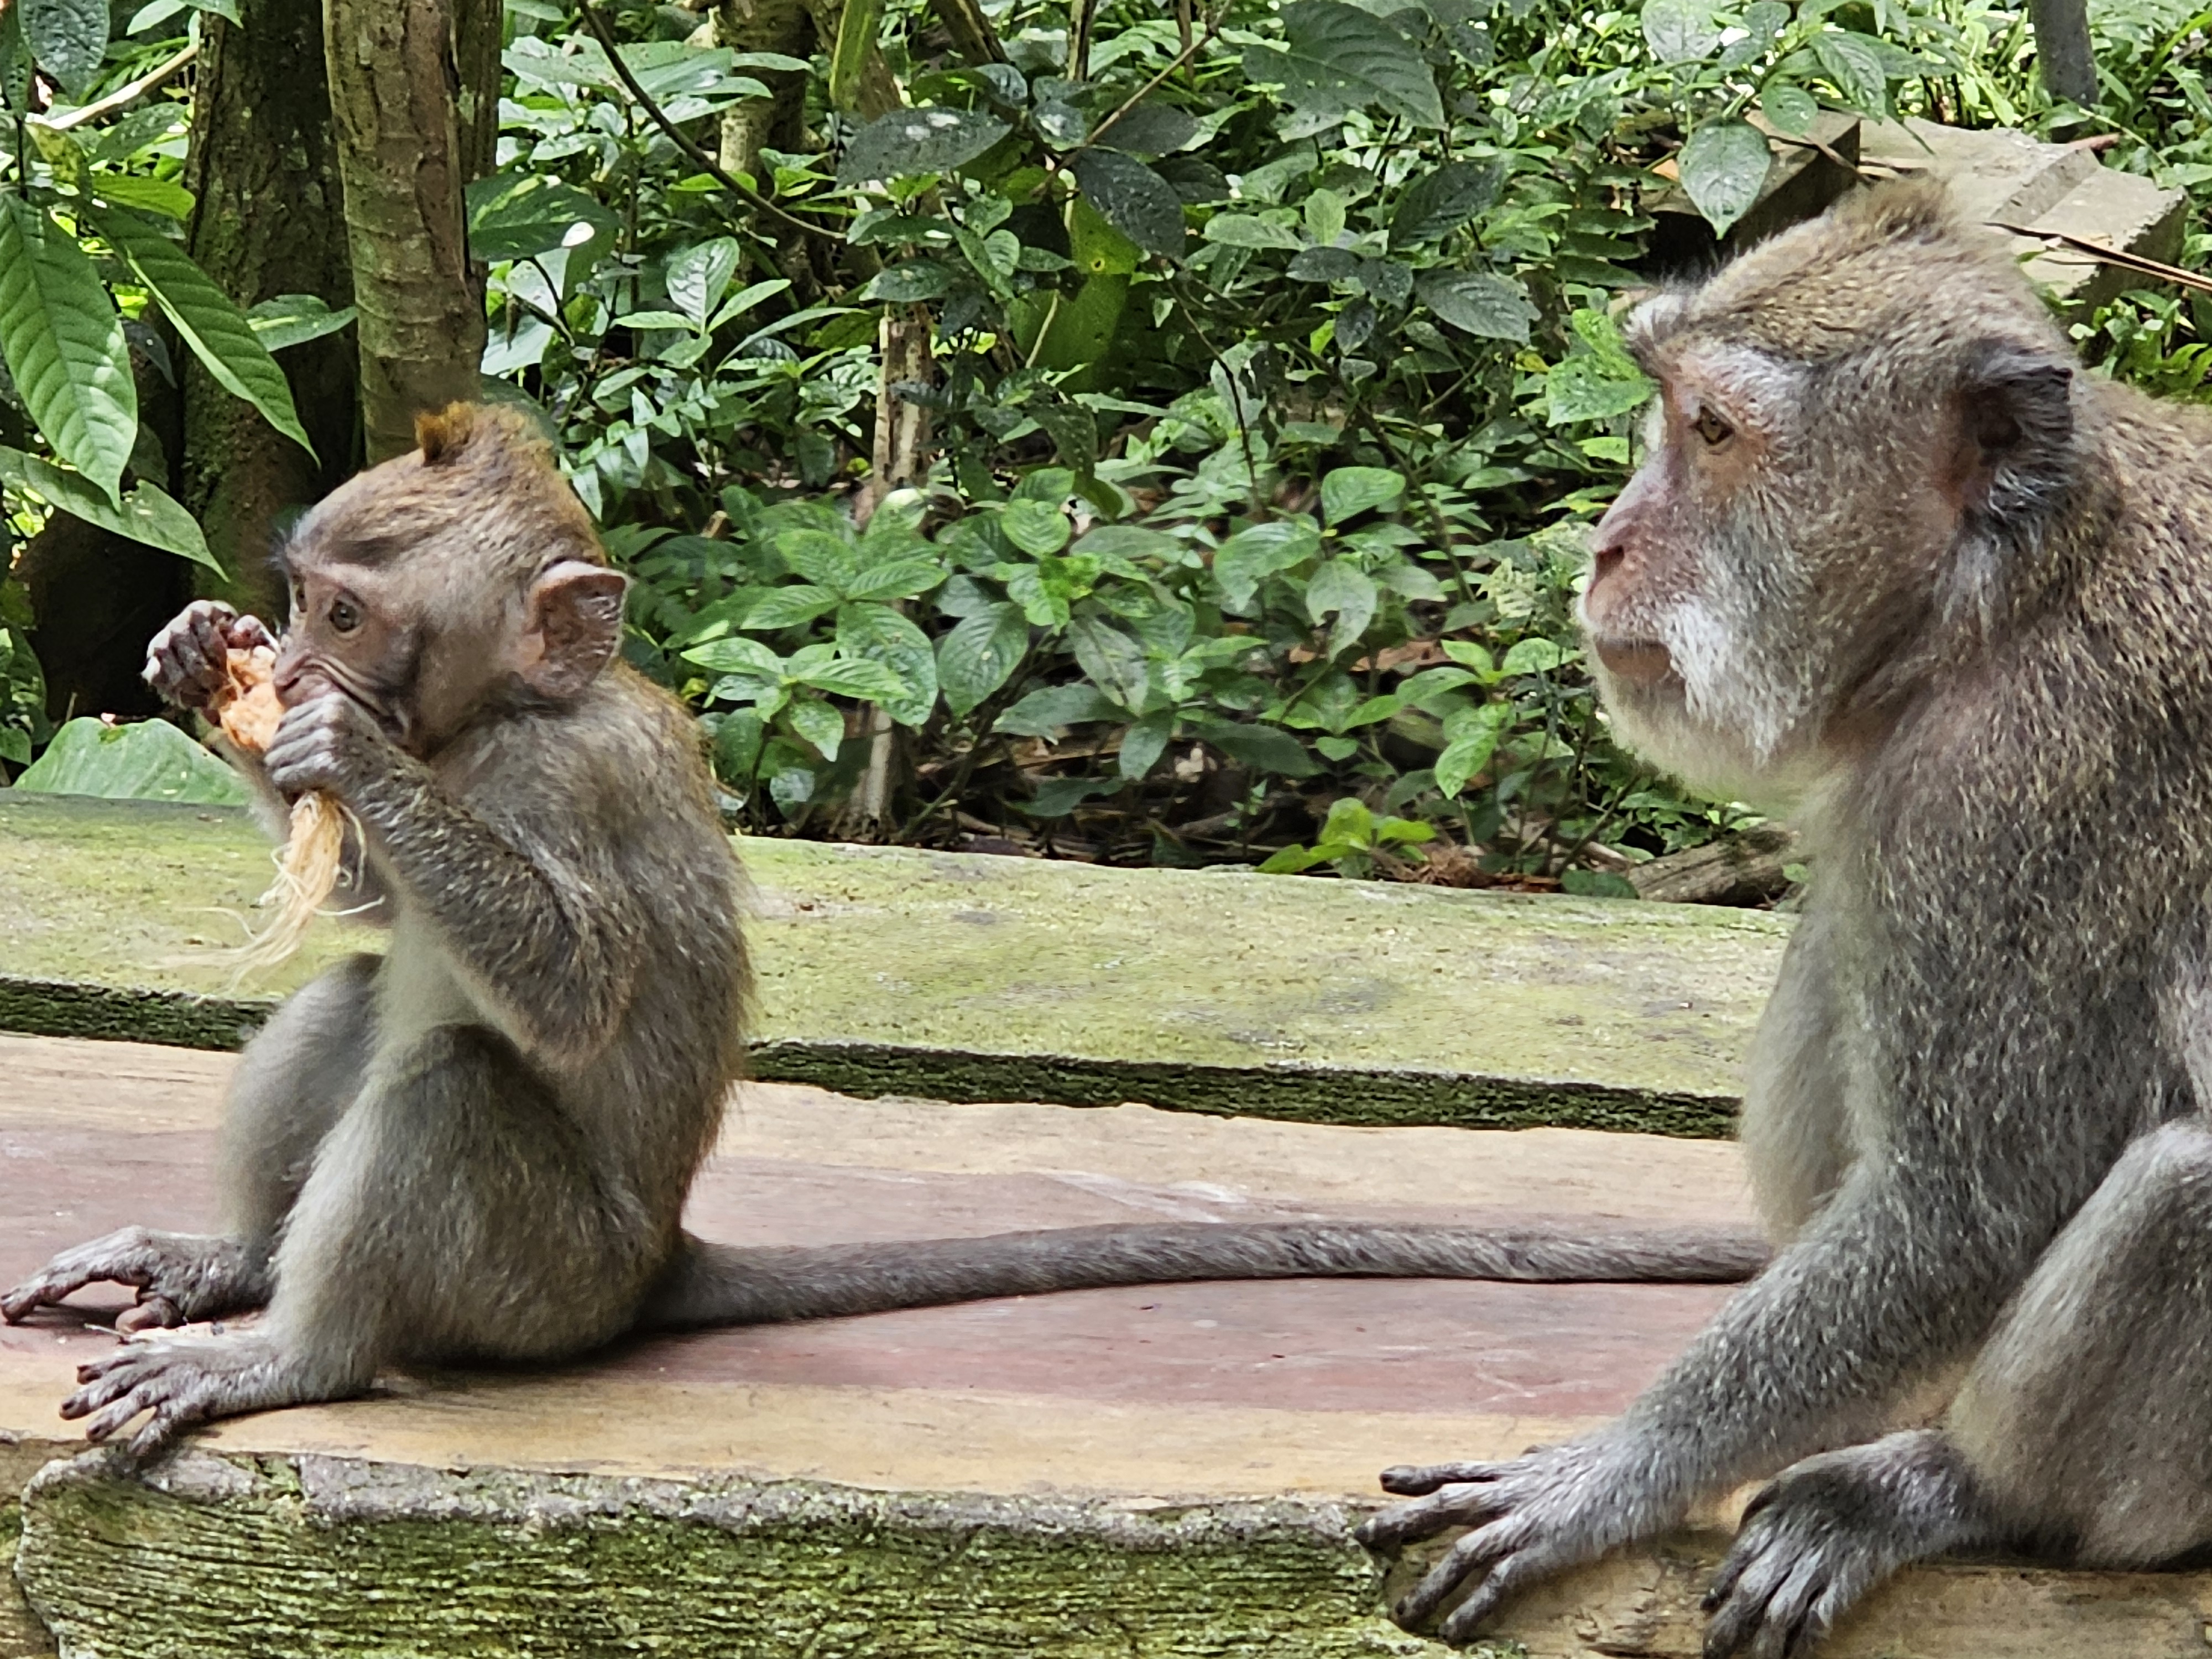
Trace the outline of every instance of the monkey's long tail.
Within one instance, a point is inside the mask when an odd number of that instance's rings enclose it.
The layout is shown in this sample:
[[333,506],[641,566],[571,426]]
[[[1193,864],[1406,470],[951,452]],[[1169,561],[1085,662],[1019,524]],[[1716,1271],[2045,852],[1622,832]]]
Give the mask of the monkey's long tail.
[[1771,1247],[1757,1233],[1716,1229],[1590,1231],[1286,1221],[1269,1224],[1114,1224],[932,1240],[806,1247],[738,1247],[686,1238],[684,1252],[649,1300],[640,1323],[648,1328],[695,1328],[828,1317],[1055,1291],[1185,1280],[1326,1277],[1456,1278],[1528,1282],[1733,1283],[1753,1278],[1771,1259]]

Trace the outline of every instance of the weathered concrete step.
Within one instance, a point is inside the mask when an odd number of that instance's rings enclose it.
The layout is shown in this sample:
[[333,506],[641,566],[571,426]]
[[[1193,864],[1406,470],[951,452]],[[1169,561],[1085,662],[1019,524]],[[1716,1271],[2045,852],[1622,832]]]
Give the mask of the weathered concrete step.
[[[761,894],[751,936],[762,976],[757,1075],[866,1093],[1096,1104],[1136,1099],[1177,1109],[1370,1124],[1571,1125],[1693,1134],[1725,1133],[1735,1099],[1737,1060],[1771,981],[1789,921],[1762,913],[1208,872],[1118,870],[1014,859],[748,839],[742,848]],[[0,1030],[232,1047],[266,1013],[268,996],[236,994],[215,948],[234,942],[269,872],[267,848],[236,810],[0,793]],[[265,989],[285,991],[337,955],[374,944],[365,930],[333,921]]]
[[[1619,1408],[1726,1295],[1717,1289],[1299,1282],[1117,1290],[640,1343],[558,1371],[395,1381],[383,1397],[243,1419],[197,1438],[177,1460],[137,1477],[82,1450],[52,1413],[76,1359],[112,1339],[70,1312],[0,1335],[0,1557],[20,1532],[19,1602],[0,1597],[0,1658],[138,1659],[479,1659],[732,1654],[749,1659],[1209,1659],[1445,1655],[1380,1616],[1413,1563],[1377,1562],[1348,1538],[1387,1462],[1437,1455],[1500,1456],[1572,1433]],[[840,1099],[810,1089],[757,1085],[744,1091],[687,1220],[709,1235],[762,1241],[890,1237],[1144,1215],[1359,1214],[1741,1220],[1741,1177],[1734,1146],[1565,1131],[1368,1130],[1164,1114]],[[0,1280],[64,1243],[122,1223],[200,1225],[209,1200],[207,1159],[228,1055],[21,1037],[0,1040]],[[2212,1577],[2097,1577],[1964,1565],[1913,1573],[1877,1597],[1826,1651],[1838,1659],[2142,1659],[2202,1650]],[[1693,1659],[1702,1636],[1695,1601],[1723,1540],[1707,1530],[1570,1575],[1517,1601],[1496,1634],[1534,1659]]]

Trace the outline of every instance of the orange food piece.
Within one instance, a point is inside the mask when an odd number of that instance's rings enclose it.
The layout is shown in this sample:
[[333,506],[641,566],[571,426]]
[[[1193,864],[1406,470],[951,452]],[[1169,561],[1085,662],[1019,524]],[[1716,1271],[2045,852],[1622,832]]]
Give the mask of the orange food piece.
[[283,711],[272,683],[276,653],[266,646],[249,650],[232,649],[226,654],[230,688],[217,707],[216,721],[229,740],[254,754],[264,751],[271,742]]

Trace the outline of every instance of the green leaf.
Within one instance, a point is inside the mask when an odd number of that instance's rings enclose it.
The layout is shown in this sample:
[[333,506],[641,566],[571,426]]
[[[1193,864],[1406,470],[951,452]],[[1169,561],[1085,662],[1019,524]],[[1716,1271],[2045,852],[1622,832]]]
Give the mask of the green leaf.
[[1084,800],[1102,794],[1112,793],[1119,786],[1115,781],[1076,776],[1048,778],[1038,781],[1034,795],[1027,803],[1017,803],[1026,814],[1036,817],[1054,817],[1064,816]]
[[826,692],[876,702],[886,702],[908,696],[908,689],[895,672],[882,663],[868,659],[840,658],[819,662],[800,672],[795,669],[790,677],[797,682]]
[[1528,340],[1530,325],[1540,313],[1517,283],[1491,273],[1433,270],[1424,274],[1415,285],[1422,303],[1442,319],[1478,337],[1523,343]]
[[1231,536],[1216,552],[1212,568],[1228,609],[1241,613],[1249,611],[1260,582],[1269,575],[1291,568],[1319,552],[1320,536],[1310,526],[1292,520],[1279,520],[1252,526]]
[[1557,668],[1571,656],[1569,650],[1553,640],[1540,636],[1529,636],[1520,641],[1509,649],[1499,668],[1502,674],[1516,674],[1547,672]]
[[795,732],[823,754],[825,760],[834,761],[846,733],[842,712],[823,700],[814,698],[796,699],[787,709],[789,722]]
[[492,174],[471,183],[466,191],[470,246],[476,256],[489,262],[516,260],[596,241],[604,248],[612,246],[616,219],[597,199],[555,177],[511,172]]
[[1680,180],[1686,195],[1718,234],[1724,234],[1756,203],[1772,158],[1768,138],[1745,121],[1730,120],[1708,123],[1693,133],[1676,158]]
[[1663,64],[1702,61],[1722,44],[1723,32],[1704,0],[1644,0],[1641,13],[1642,33],[1654,62]]
[[774,550],[790,569],[805,580],[843,595],[860,574],[856,549],[840,533],[829,530],[801,528],[781,532],[773,540]]
[[1546,380],[1547,419],[1553,426],[1609,418],[1640,409],[1653,396],[1654,385],[1632,366],[1626,375],[1593,354],[1572,356],[1551,368]]
[[1144,646],[1133,637],[1097,617],[1076,617],[1068,626],[1067,636],[1079,665],[1093,684],[1133,715],[1142,716],[1146,711],[1149,685]]
[[72,96],[82,91],[100,70],[109,40],[110,15],[107,0],[18,0],[23,38],[36,64]]
[[111,726],[94,718],[81,718],[65,722],[40,759],[16,778],[14,787],[20,791],[126,799],[152,799],[200,805],[245,805],[250,799],[249,790],[231,767],[165,720],[155,720]]
[[1354,466],[1333,469],[1323,477],[1320,494],[1323,520],[1331,527],[1370,509],[1387,507],[1399,500],[1407,489],[1404,476],[1394,471],[1376,467]]
[[984,113],[939,107],[896,111],[869,124],[852,138],[836,175],[839,185],[850,185],[951,171],[983,155],[1010,131],[1006,123]]
[[729,299],[713,316],[708,327],[716,329],[751,310],[764,300],[789,289],[792,285],[788,279],[775,278],[748,285]]
[[1259,873],[1297,873],[1327,860],[1329,854],[1321,850],[1292,844],[1281,848],[1257,866]]
[[681,653],[684,659],[720,674],[748,674],[775,682],[782,678],[786,666],[785,660],[763,641],[732,635],[686,650]]
[[1458,796],[1471,779],[1480,773],[1488,763],[1513,714],[1510,705],[1502,702],[1483,705],[1472,712],[1472,718],[1462,723],[1433,767],[1436,786],[1448,800]]
[[1326,615],[1334,614],[1337,619],[1331,631],[1328,650],[1332,658],[1358,641],[1374,616],[1379,594],[1374,580],[1347,559],[1333,559],[1323,563],[1307,582],[1304,599],[1308,615],[1317,625]]
[[825,587],[806,584],[795,584],[773,588],[761,594],[745,611],[741,626],[757,631],[772,631],[802,626],[837,607],[841,596]]
[[848,588],[846,597],[854,599],[891,600],[915,598],[937,586],[947,574],[942,561],[933,556],[894,559],[864,568]]
[[1819,33],[1811,41],[1815,56],[1838,87],[1845,102],[1856,111],[1880,119],[1887,117],[1887,74],[1880,42],[1851,31]]
[[1120,775],[1127,780],[1139,780],[1146,775],[1158,763],[1170,738],[1175,714],[1171,709],[1163,709],[1126,727],[1121,737],[1118,759]]
[[715,731],[712,753],[715,772],[724,781],[736,785],[751,781],[757,767],[765,735],[764,722],[755,710],[740,709],[721,715]]
[[43,213],[15,196],[0,196],[0,353],[33,419],[58,456],[97,483],[112,502],[119,500],[119,483],[137,438],[137,404],[121,320],[113,302],[76,240]]
[[279,295],[253,306],[246,315],[264,349],[271,353],[340,331],[355,319],[357,312],[353,306],[333,311],[320,297],[310,294]]
[[1017,735],[1048,737],[1071,725],[1121,718],[1125,712],[1109,702],[1092,685],[1084,684],[1042,688],[1024,695],[994,721],[993,731]]
[[1072,526],[1060,507],[1035,500],[1016,500],[1008,502],[997,517],[998,527],[1010,543],[1023,552],[1036,558],[1056,553],[1072,538]]
[[919,258],[889,267],[878,272],[862,289],[859,297],[864,301],[897,303],[917,303],[941,297],[955,285],[959,274],[950,265],[938,259]]
[[884,0],[844,0],[833,45],[825,89],[832,108],[850,114],[857,106],[860,86],[869,56],[875,48]]
[[1208,220],[1203,233],[1206,240],[1231,246],[1254,249],[1297,252],[1306,245],[1291,228],[1251,215],[1223,212]]
[[1452,233],[1498,199],[1505,171],[1502,161],[1484,164],[1456,161],[1447,163],[1413,181],[1401,197],[1390,222],[1388,245],[1394,252],[1437,240]]
[[888,604],[867,603],[845,605],[837,611],[836,640],[839,651],[847,657],[869,660],[885,666],[902,683],[902,691],[877,699],[897,724],[917,728],[928,720],[935,707],[939,690],[936,659],[929,639],[914,622]]
[[1103,216],[1144,251],[1178,259],[1185,252],[1186,234],[1181,199],[1171,185],[1143,162],[1116,149],[1092,149],[1077,155],[1071,167],[1086,198]]
[[705,329],[739,264],[741,250],[736,240],[722,236],[682,251],[670,259],[666,270],[666,285],[671,301],[698,327]]
[[312,455],[315,453],[295,408],[289,382],[242,312],[178,245],[151,226],[125,213],[111,211],[95,216],[97,228],[123,257],[210,373],[226,390],[252,404],[276,428]]
[[1786,83],[1771,83],[1761,95],[1760,110],[1778,131],[1800,137],[1808,131],[1820,113],[1817,100],[1802,88]]
[[1578,896],[1599,896],[1620,899],[1639,899],[1641,896],[1632,884],[1618,873],[1571,868],[1561,872],[1560,882],[1562,892]]
[[1302,112],[1322,118],[1376,107],[1422,127],[1442,128],[1446,119],[1433,75],[1418,47],[1389,20],[1339,0],[1298,0],[1281,11],[1287,41],[1284,49],[1248,46],[1242,64],[1248,80],[1280,85],[1284,100]]
[[193,196],[180,185],[164,179],[134,174],[96,174],[83,181],[84,186],[100,199],[114,206],[142,209],[176,221],[186,220],[196,205]]
[[937,650],[937,675],[946,705],[956,716],[964,717],[1006,683],[1030,645],[1030,625],[1019,605],[1000,601],[966,617],[939,641]]
[[1233,759],[1269,773],[1296,779],[1312,775],[1320,769],[1298,739],[1278,727],[1212,719],[1195,719],[1187,721],[1194,734]]
[[208,548],[198,524],[181,505],[151,483],[141,482],[113,503],[82,475],[58,469],[41,458],[0,447],[0,485],[34,493],[53,507],[112,532],[176,554],[220,574],[228,575]]

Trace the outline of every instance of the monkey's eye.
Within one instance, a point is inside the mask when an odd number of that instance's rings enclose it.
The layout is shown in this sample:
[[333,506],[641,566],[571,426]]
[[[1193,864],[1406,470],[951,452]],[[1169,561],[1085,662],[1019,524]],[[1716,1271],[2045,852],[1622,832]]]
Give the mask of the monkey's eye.
[[358,627],[361,618],[357,608],[349,601],[341,599],[332,601],[327,614],[328,621],[334,630],[342,634],[350,633]]
[[1733,435],[1734,428],[1726,422],[1709,410],[1701,410],[1692,427],[1708,447],[1717,447]]

